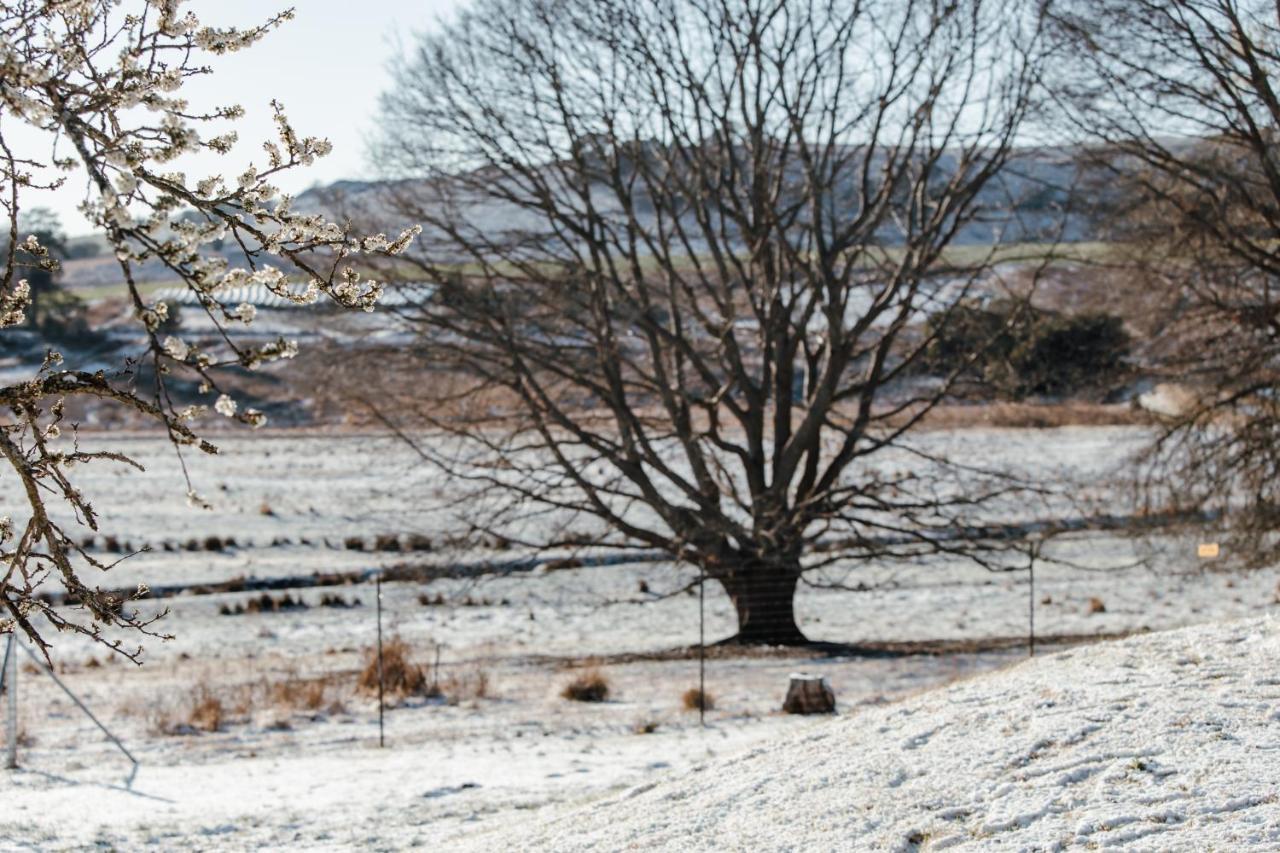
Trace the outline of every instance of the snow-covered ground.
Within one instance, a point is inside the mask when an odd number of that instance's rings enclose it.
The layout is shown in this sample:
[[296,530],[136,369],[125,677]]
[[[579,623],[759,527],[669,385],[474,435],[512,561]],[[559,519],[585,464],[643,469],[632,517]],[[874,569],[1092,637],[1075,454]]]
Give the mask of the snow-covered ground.
[[860,709],[842,718],[816,721],[767,744],[592,801],[557,809],[521,824],[482,831],[468,838],[468,849],[645,850],[1032,850],[1097,849],[1215,851],[1280,848],[1280,625],[1263,618],[1191,628],[1065,651],[881,707]]
[[[78,638],[52,637],[62,676],[142,762],[132,786],[123,786],[130,766],[47,677],[34,670],[20,674],[21,771],[0,776],[0,848],[133,847],[235,849],[250,847],[382,848],[469,842],[486,847],[493,834],[545,818],[542,840],[558,847],[577,804],[590,819],[608,798],[755,750],[780,750],[792,739],[889,726],[884,748],[902,747],[953,694],[923,692],[961,680],[953,691],[991,689],[991,719],[1018,711],[1017,690],[1035,676],[1057,689],[1042,725],[1084,726],[1077,716],[1109,705],[1091,693],[1132,674],[1114,661],[1143,661],[1143,653],[1074,650],[1059,665],[1039,661],[991,680],[962,680],[1016,662],[1026,651],[984,642],[963,655],[724,655],[707,661],[707,685],[716,702],[704,729],[681,705],[681,693],[697,684],[697,662],[673,652],[698,642],[698,598],[676,592],[693,578],[687,569],[657,563],[384,585],[384,629],[406,640],[417,662],[438,668],[448,701],[409,699],[387,714],[388,748],[377,749],[376,702],[355,687],[375,637],[374,589],[369,583],[296,591],[308,609],[223,615],[253,598],[247,593],[178,596],[142,606],[172,610],[161,626],[177,637],[148,643],[144,667],[112,662]],[[462,552],[448,543],[461,513],[446,484],[391,437],[282,434],[224,438],[222,457],[189,460],[195,487],[212,500],[214,510],[192,509],[168,447],[151,437],[112,437],[148,466],[146,475],[98,465],[79,469],[79,482],[103,512],[109,535],[155,550],[124,561],[103,579],[104,585],[163,584],[362,570],[403,562],[490,559],[512,555],[495,547]],[[1031,597],[1025,571],[997,574],[942,559],[911,566],[846,565],[827,575],[861,591],[803,588],[797,602],[800,623],[812,638],[841,642],[1009,639],[1023,636],[1032,601],[1039,635],[1100,635],[1264,615],[1274,610],[1275,572],[1217,572],[1196,561],[1193,543],[1170,542],[1152,565],[1131,565],[1143,552],[1116,536],[1084,533],[1053,546],[1071,565],[1041,565]],[[1107,474],[1142,437],[1131,428],[969,431],[932,434],[936,449],[1014,460],[1045,481],[1067,475],[1105,490]],[[789,671],[817,670],[835,686],[842,713],[838,720],[810,721],[778,713]],[[557,694],[569,677],[592,664],[600,667],[613,685],[609,702],[569,703]],[[351,550],[345,540],[417,535],[435,542],[426,552]],[[712,641],[733,633],[732,610],[718,588],[709,587],[705,636]],[[213,698],[223,710],[216,732],[186,729],[198,702]],[[930,822],[903,831],[893,814],[878,819],[892,845],[937,828]],[[1166,677],[1171,666],[1159,651],[1150,674],[1138,667],[1133,690]],[[186,550],[206,533],[236,542],[222,551]],[[851,799],[847,812],[893,799],[895,790]],[[841,776],[832,771],[794,779],[816,790]],[[774,781],[753,793],[766,816]],[[319,607],[321,595],[338,595],[350,608]],[[492,841],[492,849],[526,846],[514,835]],[[1068,729],[1042,737],[1070,747]],[[694,819],[671,801],[669,818]],[[1008,746],[1022,741],[1012,722]],[[728,823],[716,830],[731,845]]]

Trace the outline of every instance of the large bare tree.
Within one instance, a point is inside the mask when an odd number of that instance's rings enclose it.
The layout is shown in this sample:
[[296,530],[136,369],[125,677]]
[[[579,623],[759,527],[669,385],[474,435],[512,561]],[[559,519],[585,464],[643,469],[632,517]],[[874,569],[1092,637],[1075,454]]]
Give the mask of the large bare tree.
[[1015,182],[1001,180],[1031,111],[1043,46],[1035,4],[1005,0],[854,0],[481,0],[401,59],[384,106],[380,159],[396,180],[378,201],[424,224],[424,235],[398,272],[437,283],[435,299],[404,315],[422,330],[421,347],[440,379],[400,400],[457,439],[420,445],[423,452],[486,492],[467,512],[530,542],[599,544],[656,549],[703,568],[733,599],[742,642],[803,643],[792,601],[802,574],[822,562],[814,543],[839,538],[843,554],[906,559],[937,550],[966,550],[961,521],[1005,484],[943,485],[948,466],[905,441],[955,377],[923,382],[915,369],[928,341],[924,317],[947,312],[986,281],[997,233],[1032,234],[1007,213]]
[[1069,129],[1090,146],[1092,170],[1108,187],[1101,193],[1123,251],[1114,255],[1133,284],[1148,294],[1157,294],[1158,332],[1150,349],[1151,366],[1183,388],[1167,402],[1164,427],[1144,460],[1142,499],[1153,509],[1174,509],[1193,518],[1216,517],[1226,530],[1232,556],[1253,562],[1274,562],[1280,514],[1280,418],[1280,242],[1280,6],[1260,0],[1083,0],[1059,5],[1053,18],[1074,54],[1054,83]]

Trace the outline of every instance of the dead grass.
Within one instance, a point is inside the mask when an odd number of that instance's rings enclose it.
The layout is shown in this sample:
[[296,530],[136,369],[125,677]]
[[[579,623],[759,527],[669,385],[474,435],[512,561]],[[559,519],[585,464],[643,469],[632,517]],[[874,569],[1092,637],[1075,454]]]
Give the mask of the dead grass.
[[[411,661],[411,650],[407,643],[398,637],[393,637],[383,644],[382,667],[382,680],[384,695],[394,698],[425,694],[428,686],[427,678],[423,668]],[[377,696],[379,689],[379,670],[377,650],[375,646],[365,652],[365,665],[356,684],[359,692]]]
[[271,684],[268,690],[269,703],[283,711],[318,711],[329,704],[329,695],[332,682],[330,677],[320,677],[308,679],[291,678]]
[[566,684],[562,689],[560,695],[567,700],[583,702],[604,702],[610,694],[610,685],[606,676],[599,669],[593,668],[583,672]]
[[202,731],[213,732],[221,730],[225,717],[225,710],[221,701],[217,696],[207,692],[203,692],[194,698],[187,720],[189,727]]
[[284,730],[291,715],[300,714],[313,718],[321,714],[340,714],[346,711],[344,699],[350,683],[338,674],[303,676],[291,670],[235,684],[211,685],[208,674],[182,690],[182,698],[165,703],[135,699],[120,705],[120,713],[126,716],[145,716],[153,734],[185,735],[226,730],[229,725],[267,718],[267,729]]
[[207,684],[199,683],[181,702],[165,707],[152,707],[148,715],[150,728],[155,734],[172,735],[187,735],[221,730],[228,719],[228,709],[223,696],[215,692]]
[[682,704],[685,709],[690,711],[695,710],[709,711],[715,707],[715,700],[713,695],[709,693],[705,693],[701,690],[697,688],[691,688],[682,694]]
[[1100,426],[1146,424],[1151,422],[1151,414],[1127,404],[1104,404],[1076,401],[1057,403],[1030,403],[996,402],[973,405],[942,405],[931,410],[922,421],[922,427],[929,429],[950,429],[980,427],[1030,428],[1050,428],[1066,426]]

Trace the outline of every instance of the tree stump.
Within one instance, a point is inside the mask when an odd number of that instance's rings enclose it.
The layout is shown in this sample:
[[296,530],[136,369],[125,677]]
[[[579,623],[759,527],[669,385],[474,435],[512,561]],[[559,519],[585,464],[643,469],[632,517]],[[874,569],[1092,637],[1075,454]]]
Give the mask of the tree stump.
[[822,677],[803,673],[792,673],[783,707],[783,712],[795,714],[835,713],[835,699],[833,691]]

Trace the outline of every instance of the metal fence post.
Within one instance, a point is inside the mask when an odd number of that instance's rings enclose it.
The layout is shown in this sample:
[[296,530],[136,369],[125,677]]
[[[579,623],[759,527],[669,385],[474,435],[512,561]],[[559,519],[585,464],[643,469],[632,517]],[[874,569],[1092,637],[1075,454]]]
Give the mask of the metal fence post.
[[16,637],[14,633],[10,633],[6,647],[4,685],[7,701],[7,746],[6,769],[14,769],[18,768],[17,759],[18,724],[17,719],[18,704],[17,699],[17,670]]
[[700,566],[699,597],[699,720],[700,726],[705,727],[705,709],[707,703],[705,685],[705,661],[706,655],[705,632],[705,585],[706,575],[705,566]]
[[384,726],[384,679],[382,625],[382,574],[380,570],[375,576],[376,591],[377,647],[378,693],[379,729],[379,748],[385,747]]

